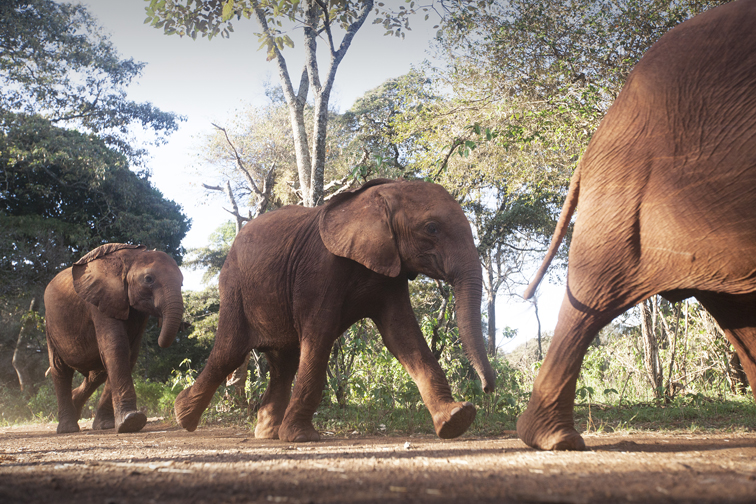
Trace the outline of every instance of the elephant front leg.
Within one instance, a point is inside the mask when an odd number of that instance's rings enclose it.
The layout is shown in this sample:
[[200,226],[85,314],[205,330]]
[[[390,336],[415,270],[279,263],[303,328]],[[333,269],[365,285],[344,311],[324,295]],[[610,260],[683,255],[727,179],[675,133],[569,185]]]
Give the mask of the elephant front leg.
[[408,298],[406,302],[395,307],[395,311],[388,311],[375,321],[387,348],[400,362],[416,383],[425,404],[432,416],[435,430],[439,438],[446,439],[458,437],[468,429],[476,417],[476,408],[472,403],[454,401],[446,376],[430,350],[417,323]]
[[719,294],[708,292],[696,293],[696,297],[706,309],[713,316],[724,331],[729,342],[734,346],[755,398],[756,400],[756,296],[752,294],[744,295],[735,295]]
[[112,393],[109,381],[106,381],[104,388],[99,400],[94,420],[93,419],[92,430],[106,430],[115,428],[116,422],[115,417],[115,413],[113,405]]
[[279,439],[279,430],[285,415],[290,400],[291,386],[299,364],[299,349],[286,351],[269,351],[265,353],[269,365],[270,379],[268,387],[262,399],[258,414],[258,419],[254,432],[256,438]]
[[115,428],[118,433],[136,432],[142,429],[147,421],[146,415],[137,409],[136,395],[131,375],[132,367],[132,348],[123,325],[118,321],[108,320],[104,322],[95,323],[99,348],[107,375],[107,383],[111,391]]

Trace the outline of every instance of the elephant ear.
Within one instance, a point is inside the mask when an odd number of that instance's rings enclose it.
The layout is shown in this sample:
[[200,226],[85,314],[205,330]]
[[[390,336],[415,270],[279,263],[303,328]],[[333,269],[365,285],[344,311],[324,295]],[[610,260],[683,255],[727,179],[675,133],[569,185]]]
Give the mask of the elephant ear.
[[122,320],[127,320],[129,313],[128,287],[126,281],[126,267],[122,259],[114,252],[124,249],[144,249],[145,246],[113,243],[100,246],[88,253],[73,265],[72,271],[74,289],[81,298],[94,305],[103,313],[110,317]]
[[336,197],[325,207],[319,222],[320,235],[326,248],[335,255],[351,259],[380,274],[392,277],[398,276],[401,269],[401,261],[391,225],[391,208],[386,199],[374,187],[394,181],[378,179],[366,184],[356,191],[342,194]]

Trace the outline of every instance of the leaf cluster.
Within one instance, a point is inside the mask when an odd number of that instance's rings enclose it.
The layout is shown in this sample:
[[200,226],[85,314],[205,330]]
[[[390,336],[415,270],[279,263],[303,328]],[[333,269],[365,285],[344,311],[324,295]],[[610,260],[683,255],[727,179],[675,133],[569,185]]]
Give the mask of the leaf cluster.
[[56,125],[71,127],[98,134],[107,144],[129,157],[133,163],[142,159],[146,151],[133,147],[132,136],[133,127],[151,131],[156,143],[165,141],[166,136],[175,131],[182,118],[172,113],[162,111],[150,104],[131,101],[126,98],[126,89],[141,73],[145,65],[130,58],[122,59],[110,41],[84,6],[45,0],[8,0],[0,3],[0,110],[42,116]]
[[[361,0],[278,0],[144,0],[148,2],[146,22],[168,34],[176,34],[196,39],[198,35],[211,39],[218,36],[228,38],[234,31],[233,20],[249,19],[256,17],[264,19],[269,33],[258,33],[260,49],[267,48],[270,55],[274,48],[294,47],[294,43],[287,31],[306,26],[321,35],[336,28],[346,31],[361,15],[365,2]],[[404,38],[406,31],[410,30],[409,18],[422,11],[428,21],[432,10],[441,16],[446,10],[442,2],[433,1],[427,5],[421,5],[413,0],[406,0],[395,9],[383,2],[372,3],[376,17],[372,23],[383,25],[386,30],[385,34]],[[307,10],[317,9],[315,18]],[[476,2],[459,2],[472,5]]]

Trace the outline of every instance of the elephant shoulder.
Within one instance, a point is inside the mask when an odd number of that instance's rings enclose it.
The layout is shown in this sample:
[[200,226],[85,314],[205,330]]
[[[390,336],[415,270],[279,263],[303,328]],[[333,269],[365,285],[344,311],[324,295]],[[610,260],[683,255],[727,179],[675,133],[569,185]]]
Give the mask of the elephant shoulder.
[[44,293],[44,301],[46,309],[49,313],[53,307],[61,307],[69,305],[72,303],[78,303],[80,299],[74,288],[73,279],[72,267],[69,267],[57,274],[50,282],[47,286]]

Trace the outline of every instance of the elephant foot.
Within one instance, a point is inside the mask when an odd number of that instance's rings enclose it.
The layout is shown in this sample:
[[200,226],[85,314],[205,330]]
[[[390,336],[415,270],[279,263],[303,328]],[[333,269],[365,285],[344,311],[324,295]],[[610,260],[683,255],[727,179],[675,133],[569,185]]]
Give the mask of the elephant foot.
[[466,431],[475,419],[476,415],[476,408],[472,403],[468,402],[462,403],[452,403],[445,407],[443,411],[437,413],[433,416],[433,420],[436,432],[439,437],[443,439],[449,439],[458,437]]
[[306,424],[292,425],[287,426],[284,424],[281,425],[278,431],[278,436],[282,441],[295,442],[305,442],[320,441],[320,435],[317,430],[313,427],[311,423]]
[[279,439],[279,433],[280,425],[263,425],[259,421],[255,428],[254,432],[255,438],[262,439]]
[[114,418],[108,419],[101,419],[95,418],[92,425],[92,430],[107,430],[115,428],[115,422]]
[[113,411],[109,411],[105,412],[98,410],[93,421],[92,430],[107,430],[115,428],[115,419]]
[[195,431],[200,421],[202,410],[198,414],[195,412],[194,401],[191,393],[192,387],[182,390],[178,395],[174,404],[174,412],[177,423],[183,428],[190,432]]
[[80,428],[77,421],[68,421],[64,420],[59,422],[56,430],[57,434],[72,433],[80,432]]
[[587,449],[584,440],[574,428],[572,421],[550,421],[547,415],[532,414],[529,406],[517,421],[517,432],[520,439],[528,445],[534,448],[544,450],[555,450],[560,451],[564,450],[581,451]]
[[125,415],[117,427],[117,433],[126,433],[137,432],[143,428],[146,424],[147,418],[144,413],[138,411],[134,411]]

